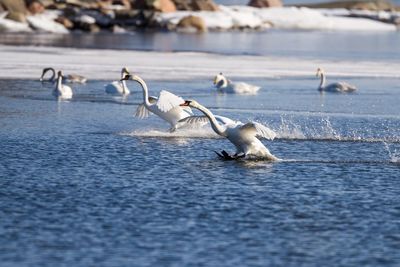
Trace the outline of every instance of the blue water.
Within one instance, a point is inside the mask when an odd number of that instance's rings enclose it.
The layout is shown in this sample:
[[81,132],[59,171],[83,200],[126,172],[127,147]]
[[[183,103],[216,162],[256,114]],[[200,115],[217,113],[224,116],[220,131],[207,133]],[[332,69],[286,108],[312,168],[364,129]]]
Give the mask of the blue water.
[[235,151],[233,145],[206,132],[203,137],[192,138],[184,133],[169,134],[167,124],[155,116],[142,120],[132,117],[141,97],[137,84],[129,84],[132,94],[126,100],[105,95],[102,85],[107,81],[90,81],[86,86],[74,86],[74,99],[68,102],[57,102],[51,95],[51,87],[29,80],[0,80],[0,266],[399,266],[400,262],[400,106],[400,88],[398,79],[351,78],[347,81],[359,86],[359,92],[352,95],[320,95],[316,89],[318,82],[315,78],[272,79],[244,80],[263,86],[258,96],[219,95],[212,91],[211,82],[207,80],[167,82],[148,81],[152,94],[166,88],[186,98],[195,98],[215,113],[244,121],[251,119],[266,124],[278,133],[279,139],[262,142],[283,162],[241,161],[229,162],[218,160],[213,150]]
[[163,51],[165,52],[176,51],[192,51],[239,55],[260,55],[294,57],[314,59],[343,60],[393,61],[400,62],[400,45],[400,32],[348,32],[344,31],[336,32],[312,31],[290,31],[270,30],[263,32],[211,32],[204,34],[189,34],[166,32],[154,32],[149,33],[137,32],[129,34],[77,34],[59,35],[34,33],[36,34],[0,34],[0,44],[52,46],[87,48]]

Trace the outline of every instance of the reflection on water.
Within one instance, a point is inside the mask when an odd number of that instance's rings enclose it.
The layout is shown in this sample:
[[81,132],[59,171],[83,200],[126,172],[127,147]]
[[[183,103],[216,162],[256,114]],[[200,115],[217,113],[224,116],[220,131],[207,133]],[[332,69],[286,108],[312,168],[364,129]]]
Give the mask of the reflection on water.
[[264,32],[212,32],[204,34],[188,34],[169,32],[139,32],[124,34],[111,34],[107,33],[93,34],[72,34],[66,35],[44,34],[0,34],[0,44],[34,45],[91,48],[112,49],[124,49],[166,51],[197,51],[228,54],[240,54],[299,57],[344,60],[375,60],[396,61],[400,60],[400,46],[396,45],[400,42],[400,35],[396,32],[369,32],[365,33],[345,32],[291,31],[284,31],[273,30]]

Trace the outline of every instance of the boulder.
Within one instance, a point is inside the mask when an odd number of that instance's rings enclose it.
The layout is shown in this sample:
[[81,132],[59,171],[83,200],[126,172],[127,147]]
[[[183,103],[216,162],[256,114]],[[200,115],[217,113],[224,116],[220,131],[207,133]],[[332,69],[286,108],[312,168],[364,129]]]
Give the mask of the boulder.
[[45,10],[45,6],[40,1],[36,0],[29,0],[31,1],[26,1],[27,8],[30,14],[34,15],[43,13]]
[[8,13],[5,18],[11,20],[18,22],[25,23],[27,22],[26,15],[24,13],[12,11],[8,11]]
[[197,16],[190,15],[181,19],[177,25],[178,30],[180,31],[189,32],[195,30],[193,31],[200,32],[206,32],[207,30],[207,28],[205,22],[202,18]]
[[211,0],[192,0],[192,10],[197,11],[217,11],[219,10],[218,5],[217,5]]
[[146,0],[147,7],[156,11],[162,12],[165,13],[170,12],[174,12],[176,11],[176,7],[173,1],[171,0]]
[[24,14],[27,14],[27,9],[24,0],[0,0],[0,5],[7,11],[12,12],[16,12]]
[[283,5],[281,0],[249,0],[251,1],[247,4],[250,6],[260,8],[277,7],[282,7]]
[[177,10],[192,10],[192,7],[188,0],[173,0],[173,1],[175,5]]

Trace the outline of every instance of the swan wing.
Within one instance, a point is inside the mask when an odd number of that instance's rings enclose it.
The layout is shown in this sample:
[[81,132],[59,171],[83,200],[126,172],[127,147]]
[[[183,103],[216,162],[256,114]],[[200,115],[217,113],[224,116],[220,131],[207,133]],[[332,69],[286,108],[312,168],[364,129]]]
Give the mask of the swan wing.
[[259,137],[261,137],[267,139],[272,140],[276,137],[276,133],[272,130],[265,126],[259,123],[255,122],[249,122],[240,126],[240,128],[241,131],[245,131],[249,133],[249,134],[253,134]]
[[215,115],[216,120],[221,124],[226,125],[230,125],[240,123],[240,122],[235,121],[229,118],[223,116]]
[[[147,108],[143,102],[142,104],[138,105],[138,106],[135,113],[135,117],[141,118],[142,119],[148,117],[150,113],[148,109]],[[156,103],[158,99],[155,97],[151,96],[149,97],[148,98],[149,102],[152,104]]]
[[209,122],[209,119],[205,116],[191,116],[184,118],[178,121],[181,123],[192,124],[205,124]]
[[235,93],[252,94],[253,94],[257,93],[260,88],[261,87],[257,86],[242,82],[240,82],[232,84],[233,89]]
[[167,112],[173,108],[174,108],[178,106],[183,103],[184,103],[184,99],[169,92],[164,90],[163,89],[160,93],[158,100],[156,103],[156,105],[159,109],[159,110],[163,112]]

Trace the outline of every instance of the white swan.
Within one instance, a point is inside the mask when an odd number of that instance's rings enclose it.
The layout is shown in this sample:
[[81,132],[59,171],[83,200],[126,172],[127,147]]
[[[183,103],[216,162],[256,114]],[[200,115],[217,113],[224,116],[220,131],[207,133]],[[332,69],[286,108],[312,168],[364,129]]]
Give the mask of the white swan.
[[127,68],[125,66],[121,71],[121,80],[119,81],[114,81],[106,85],[105,86],[105,92],[109,94],[116,95],[129,95],[130,93],[130,91],[126,85],[126,81],[122,79],[127,75],[129,75],[129,72]]
[[[42,82],[49,82],[53,83],[56,82],[55,75],[56,77],[56,71],[53,69],[55,68],[48,67],[50,68],[45,68],[42,70],[42,74],[40,80]],[[75,74],[68,74],[70,75],[65,75],[64,79],[65,78],[67,82],[74,83],[79,83],[83,84],[87,82],[87,78],[86,78],[83,76]],[[44,77],[48,71],[49,72],[50,70],[52,74],[50,77],[51,78],[44,78]]]
[[[212,129],[219,135],[227,138],[230,142],[234,144],[236,148],[236,152],[234,155],[230,155],[226,152],[222,150],[222,154],[215,152],[221,157],[225,159],[235,159],[248,156],[250,157],[261,158],[273,161],[275,161],[279,159],[270,153],[270,152],[257,137],[260,137],[272,140],[275,138],[276,134],[270,129],[259,123],[251,121],[245,124],[239,121],[234,121],[225,117],[215,116],[206,108],[194,100],[190,101],[186,101],[180,106],[187,106],[198,109],[200,111],[207,117],[211,124]],[[186,123],[196,122],[196,120],[203,120],[205,116],[197,116],[197,119],[193,116],[182,120],[188,122]]]
[[62,84],[63,75],[61,71],[58,72],[58,73],[56,86],[52,93],[55,97],[62,99],[71,99],[73,94],[72,90],[69,86],[65,85]]
[[356,86],[348,84],[349,83],[344,82],[340,82],[334,83],[327,85],[325,85],[326,81],[325,73],[323,69],[318,67],[317,71],[316,76],[321,78],[320,84],[318,89],[320,92],[324,92],[324,91],[328,92],[341,93],[348,93],[356,91]]
[[171,125],[170,131],[172,132],[181,127],[184,123],[179,123],[179,121],[185,118],[193,115],[192,110],[188,107],[182,107],[179,105],[185,101],[181,98],[167,91],[163,90],[160,92],[159,97],[149,97],[148,93],[148,89],[146,84],[143,79],[136,75],[126,75],[121,81],[132,80],[137,82],[141,85],[143,92],[143,103],[137,107],[135,116],[140,118],[144,118],[149,115],[149,111],[155,114],[166,121]]
[[218,91],[219,92],[223,93],[238,94],[255,94],[259,91],[260,87],[242,82],[234,83],[230,80],[225,77],[222,73],[218,73],[220,74],[216,75],[213,82]]

